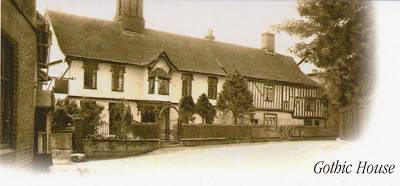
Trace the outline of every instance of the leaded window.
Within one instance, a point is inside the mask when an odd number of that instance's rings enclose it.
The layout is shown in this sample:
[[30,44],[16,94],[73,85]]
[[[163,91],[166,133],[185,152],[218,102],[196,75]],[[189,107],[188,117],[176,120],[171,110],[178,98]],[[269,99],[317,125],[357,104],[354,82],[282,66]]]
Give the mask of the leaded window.
[[160,78],[158,80],[158,94],[163,95],[168,95],[169,93],[169,81],[168,79]]
[[123,91],[124,83],[124,78],[125,68],[122,66],[112,66],[112,90],[114,91],[118,91],[122,92]]
[[208,77],[208,98],[211,99],[217,99],[217,90],[218,78],[216,77]]
[[277,127],[277,115],[275,114],[265,113],[264,116],[264,125],[268,125],[272,126]]
[[87,89],[96,89],[97,87],[97,76],[98,64],[96,63],[87,63],[85,62],[83,67],[84,69],[84,88]]
[[264,91],[263,93],[265,97],[265,101],[274,101],[274,86],[266,84],[264,84]]
[[304,126],[315,127],[319,127],[320,125],[320,120],[316,119],[304,119]]
[[148,89],[148,93],[150,94],[154,94],[155,92],[155,77],[150,77],[148,80],[148,85],[149,85]]
[[155,123],[156,121],[156,112],[150,109],[148,110],[146,110],[141,113],[141,122],[146,123]]
[[189,96],[191,96],[192,92],[192,85],[193,75],[191,74],[182,74],[182,97]]
[[305,98],[305,111],[315,111],[316,103],[315,104],[316,100],[311,98],[307,98],[306,100]]

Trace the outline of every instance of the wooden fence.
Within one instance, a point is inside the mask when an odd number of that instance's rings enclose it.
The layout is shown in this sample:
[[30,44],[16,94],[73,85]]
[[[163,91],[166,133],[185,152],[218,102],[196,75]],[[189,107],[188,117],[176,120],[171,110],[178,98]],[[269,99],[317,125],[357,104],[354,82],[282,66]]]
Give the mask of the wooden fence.
[[340,130],[339,132],[340,138],[345,139],[355,139],[360,136],[361,131],[367,123],[369,109],[368,105],[356,106],[352,105],[341,108],[339,111],[339,122]]
[[334,138],[337,136],[337,132],[333,129],[328,129],[321,127],[288,126],[284,126],[278,127],[266,125],[202,125],[192,125],[184,124],[181,128],[181,139],[185,140],[186,139],[194,140],[195,139],[226,139],[230,140],[251,139],[265,139],[278,138],[284,140],[288,140],[298,138]]

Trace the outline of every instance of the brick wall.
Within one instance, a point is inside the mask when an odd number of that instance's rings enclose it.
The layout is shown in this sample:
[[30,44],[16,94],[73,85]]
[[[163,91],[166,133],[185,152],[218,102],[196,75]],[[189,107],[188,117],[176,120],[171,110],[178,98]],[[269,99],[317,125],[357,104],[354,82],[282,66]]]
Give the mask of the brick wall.
[[[24,17],[13,4],[11,0],[1,0],[1,25],[2,33],[16,45],[16,49],[17,55],[15,60],[16,64],[16,80],[14,108],[15,117],[15,137],[16,145],[15,165],[21,167],[29,166],[32,164],[33,154],[34,128],[35,90],[36,68],[36,32],[30,24],[29,20],[33,20],[33,17],[24,18]],[[28,16],[34,16],[35,1],[30,1],[27,5],[23,3],[19,5],[24,7],[20,9]]]

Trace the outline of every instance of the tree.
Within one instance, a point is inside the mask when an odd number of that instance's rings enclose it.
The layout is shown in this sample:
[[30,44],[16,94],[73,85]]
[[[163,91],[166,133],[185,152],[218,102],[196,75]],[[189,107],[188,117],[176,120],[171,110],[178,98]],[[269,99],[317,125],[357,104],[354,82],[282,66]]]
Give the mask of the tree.
[[223,85],[223,89],[219,94],[217,101],[217,108],[225,113],[231,111],[233,115],[234,119],[234,123],[237,124],[237,119],[238,117],[251,109],[253,100],[252,94],[248,88],[246,79],[237,71],[233,72],[235,73],[229,75],[229,76]]
[[[372,10],[371,3],[367,1],[361,0],[298,0],[298,12],[302,18],[298,20],[292,20],[276,26],[278,31],[285,31],[291,35],[295,35],[304,40],[296,44],[290,51],[307,62],[311,62],[317,67],[321,69],[327,84],[326,86],[328,95],[331,101],[342,106],[355,102],[361,101],[357,98],[367,97],[371,92],[374,80],[372,69],[374,58],[373,51],[374,47],[373,40],[374,36],[373,32],[374,30],[373,19],[371,19]],[[306,38],[309,42],[305,43]]]
[[56,102],[54,110],[52,114],[53,122],[53,126],[56,128],[64,128],[73,125],[75,120],[77,119],[79,114],[81,111],[77,104],[73,101],[68,98],[67,98],[63,100],[60,99]]
[[195,105],[195,110],[202,118],[202,123],[208,123],[208,124],[212,123],[216,113],[215,110],[212,105],[209,101],[207,95],[203,93],[198,99],[196,104]]
[[179,103],[179,112],[180,118],[182,122],[187,123],[191,120],[193,119],[193,115],[195,110],[195,107],[193,99],[191,96],[184,96],[186,97],[182,97]]
[[78,122],[82,125],[80,127],[83,133],[83,137],[87,137],[87,135],[93,135],[95,134],[98,127],[101,122],[102,115],[101,114],[104,109],[104,107],[100,105],[96,104],[96,102],[83,99],[81,102],[81,109],[78,115],[80,121]]

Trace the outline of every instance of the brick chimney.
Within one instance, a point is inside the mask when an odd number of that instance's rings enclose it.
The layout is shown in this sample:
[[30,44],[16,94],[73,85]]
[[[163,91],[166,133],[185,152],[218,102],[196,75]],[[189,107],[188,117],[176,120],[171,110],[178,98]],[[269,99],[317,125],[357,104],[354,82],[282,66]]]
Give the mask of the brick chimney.
[[116,14],[114,19],[119,22],[121,23],[122,29],[123,29],[130,32],[134,32],[140,34],[144,34],[145,32],[145,21],[143,17],[143,0],[117,0],[117,6]]
[[267,52],[271,53],[275,53],[275,35],[273,33],[269,32],[265,32],[261,34],[261,48]]

